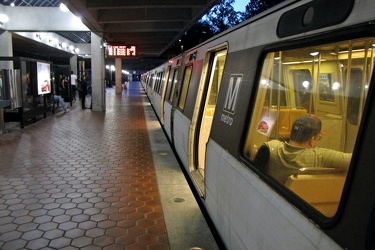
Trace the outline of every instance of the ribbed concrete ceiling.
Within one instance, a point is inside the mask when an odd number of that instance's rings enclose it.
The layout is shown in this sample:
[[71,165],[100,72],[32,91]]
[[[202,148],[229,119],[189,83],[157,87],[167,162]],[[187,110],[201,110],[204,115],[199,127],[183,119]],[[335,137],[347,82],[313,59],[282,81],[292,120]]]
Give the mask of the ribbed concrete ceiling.
[[108,44],[121,44],[129,46],[133,45],[137,46],[138,56],[145,58],[150,57],[159,57],[175,42],[197,21],[215,5],[219,0],[103,0],[61,0],[74,15],[80,16],[83,23],[93,32],[102,33]]

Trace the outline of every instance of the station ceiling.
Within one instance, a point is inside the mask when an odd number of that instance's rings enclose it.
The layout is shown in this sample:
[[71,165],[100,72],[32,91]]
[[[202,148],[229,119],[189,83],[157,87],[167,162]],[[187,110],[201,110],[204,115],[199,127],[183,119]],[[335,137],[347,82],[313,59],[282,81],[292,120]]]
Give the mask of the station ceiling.
[[[134,45],[137,47],[138,57],[131,60],[123,60],[123,65],[127,63],[132,65],[137,64],[137,67],[153,67],[151,61],[160,58],[179,38],[220,0],[0,0],[0,4],[8,6],[13,3],[15,6],[38,7],[59,7],[60,3],[64,3],[73,14],[81,18],[81,20],[93,33],[103,34],[103,38],[110,44],[118,45],[122,44],[127,46]],[[52,49],[39,44],[33,44],[19,37],[13,36],[14,50],[37,53],[49,53],[58,56],[69,56],[60,51],[49,51]],[[90,32],[70,32],[53,31],[57,34],[75,43],[91,43]]]
[[218,0],[120,0],[61,0],[75,16],[81,16],[81,20],[91,31],[102,33],[108,44],[123,44],[128,46],[133,45],[137,46],[138,54],[144,57],[157,57],[161,55],[175,42],[195,23],[216,4]]

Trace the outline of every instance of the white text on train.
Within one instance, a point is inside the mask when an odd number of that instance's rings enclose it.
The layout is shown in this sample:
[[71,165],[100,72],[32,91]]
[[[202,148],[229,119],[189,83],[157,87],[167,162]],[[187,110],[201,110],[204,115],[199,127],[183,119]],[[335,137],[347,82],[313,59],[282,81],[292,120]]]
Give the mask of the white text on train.
[[230,125],[232,125],[233,121],[233,117],[232,119],[229,115],[222,114],[221,117],[221,121],[222,121],[227,124]]
[[235,112],[236,107],[237,103],[238,95],[240,87],[242,80],[242,74],[232,74],[230,77],[230,79],[225,102],[223,110],[225,112],[233,115]]

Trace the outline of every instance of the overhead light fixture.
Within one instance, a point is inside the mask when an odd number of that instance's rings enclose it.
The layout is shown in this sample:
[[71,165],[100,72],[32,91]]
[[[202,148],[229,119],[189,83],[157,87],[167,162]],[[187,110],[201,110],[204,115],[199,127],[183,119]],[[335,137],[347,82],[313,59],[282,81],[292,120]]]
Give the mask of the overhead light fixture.
[[312,56],[316,56],[320,53],[318,52],[311,52],[310,55]]
[[60,6],[59,5],[61,11],[64,12],[68,12],[69,10],[65,4],[61,3]]
[[0,14],[0,24],[3,25],[3,24],[8,22],[9,21],[9,17],[5,14]]
[[75,53],[79,53],[80,49],[79,51],[79,48],[75,48],[74,51]]
[[9,5],[12,7],[14,7],[15,6],[15,2],[13,2]]
[[77,25],[78,25],[82,23],[81,18],[80,18],[76,16],[73,17],[73,22]]

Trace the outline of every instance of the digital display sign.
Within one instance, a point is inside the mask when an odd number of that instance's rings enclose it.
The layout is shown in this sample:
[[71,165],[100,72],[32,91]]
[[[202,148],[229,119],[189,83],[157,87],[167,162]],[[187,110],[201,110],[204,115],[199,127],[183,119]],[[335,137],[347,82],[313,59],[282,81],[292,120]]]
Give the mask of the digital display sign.
[[107,50],[107,55],[111,57],[135,57],[137,53],[136,52],[136,46],[115,45],[114,45],[108,45]]

